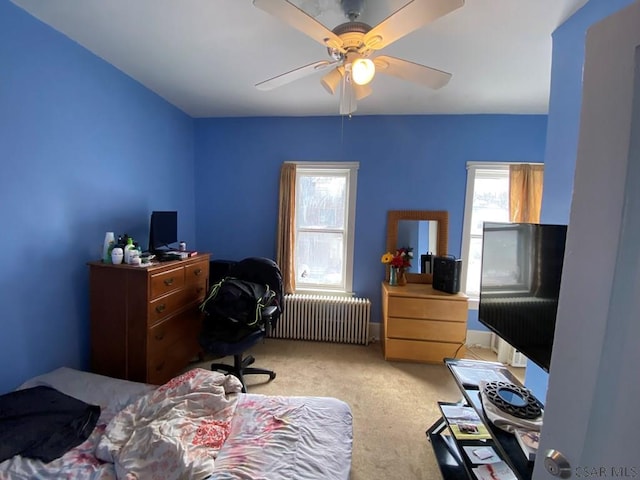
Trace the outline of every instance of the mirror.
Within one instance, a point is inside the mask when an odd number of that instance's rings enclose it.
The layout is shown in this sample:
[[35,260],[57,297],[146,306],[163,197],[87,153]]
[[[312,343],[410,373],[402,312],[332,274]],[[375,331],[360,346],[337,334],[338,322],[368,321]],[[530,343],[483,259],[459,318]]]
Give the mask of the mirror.
[[425,265],[424,270],[422,267],[421,258],[421,254],[434,253],[437,251],[437,232],[438,222],[433,220],[429,221],[423,220],[398,220],[397,246],[410,246],[418,253],[414,259],[414,264],[416,268],[411,267],[414,273],[431,273],[431,265]]
[[402,211],[389,211],[387,221],[387,251],[392,252],[403,246],[413,247],[413,255],[412,267],[406,274],[408,283],[432,283],[432,275],[428,273],[421,273],[420,255],[430,252],[436,255],[446,255],[448,247],[448,211],[429,211],[406,210]]

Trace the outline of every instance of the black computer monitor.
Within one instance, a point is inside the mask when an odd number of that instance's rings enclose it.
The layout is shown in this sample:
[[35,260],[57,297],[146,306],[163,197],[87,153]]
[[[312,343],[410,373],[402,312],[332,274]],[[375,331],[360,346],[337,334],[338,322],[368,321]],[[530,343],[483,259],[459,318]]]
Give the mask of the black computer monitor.
[[153,253],[165,251],[174,249],[171,245],[178,242],[177,221],[177,211],[153,211],[151,215],[149,239],[149,246],[148,250]]

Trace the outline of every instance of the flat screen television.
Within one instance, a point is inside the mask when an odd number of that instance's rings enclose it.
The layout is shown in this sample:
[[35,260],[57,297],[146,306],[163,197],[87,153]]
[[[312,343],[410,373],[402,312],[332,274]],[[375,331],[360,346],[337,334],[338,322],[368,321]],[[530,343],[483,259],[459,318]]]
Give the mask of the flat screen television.
[[552,225],[525,223],[507,223],[485,222],[483,228],[483,238],[479,308],[479,321],[529,359],[548,372],[553,344],[567,229],[566,225]]
[[174,249],[170,246],[178,242],[177,215],[177,211],[152,211],[150,222],[149,245],[148,250],[152,253],[156,253]]

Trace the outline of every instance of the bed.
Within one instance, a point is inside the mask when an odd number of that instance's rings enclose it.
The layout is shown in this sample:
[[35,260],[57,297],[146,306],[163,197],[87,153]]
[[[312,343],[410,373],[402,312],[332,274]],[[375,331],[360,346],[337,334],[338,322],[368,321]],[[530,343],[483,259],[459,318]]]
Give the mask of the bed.
[[68,368],[61,368],[27,381],[19,390],[42,386],[53,387],[57,391],[91,405],[100,405],[100,412],[96,425],[86,440],[60,457],[48,462],[16,455],[0,463],[0,479],[88,479],[93,480],[134,479],[209,479],[214,480],[249,479],[348,479],[350,474],[352,442],[352,415],[349,406],[343,401],[329,397],[299,397],[271,396],[241,393],[241,383],[234,377],[202,369],[190,370],[159,387],[101,376]]

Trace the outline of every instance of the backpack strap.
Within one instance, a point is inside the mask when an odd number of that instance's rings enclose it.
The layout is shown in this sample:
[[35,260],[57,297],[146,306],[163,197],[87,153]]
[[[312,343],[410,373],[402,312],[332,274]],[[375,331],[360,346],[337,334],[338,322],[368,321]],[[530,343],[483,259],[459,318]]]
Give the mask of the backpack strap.
[[212,300],[216,297],[220,288],[227,278],[224,278],[212,286],[210,290],[208,295],[199,306],[199,310],[204,313],[208,313],[205,310],[207,303]]

